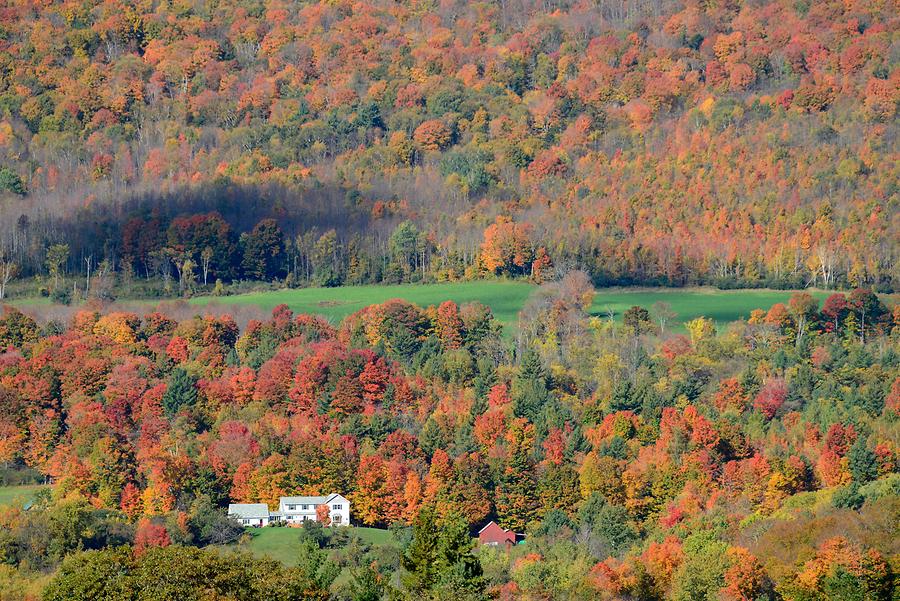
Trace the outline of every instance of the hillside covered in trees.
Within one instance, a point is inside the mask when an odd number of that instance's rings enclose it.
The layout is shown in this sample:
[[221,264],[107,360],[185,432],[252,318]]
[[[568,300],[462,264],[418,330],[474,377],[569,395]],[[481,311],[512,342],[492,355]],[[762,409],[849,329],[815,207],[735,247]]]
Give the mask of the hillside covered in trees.
[[492,274],[542,276],[550,270],[584,269],[596,283],[691,284],[897,288],[898,190],[897,114],[900,91],[897,5],[885,0],[652,0],[437,2],[242,0],[188,1],[3,0],[0,19],[0,274],[49,277],[101,274],[119,281],[131,278],[182,281],[289,278],[298,285],[474,278]]
[[[79,310],[68,323],[41,323],[7,306],[0,323],[0,457],[5,475],[32,473],[55,484],[29,508],[0,508],[0,597],[18,601],[45,586],[44,599],[453,599],[896,600],[900,503],[900,312],[865,289],[831,296],[821,305],[806,293],[718,329],[704,317],[687,323],[687,335],[672,334],[643,307],[629,309],[622,324],[586,314],[595,293],[585,274],[576,272],[540,288],[523,312],[515,345],[504,341],[489,309],[479,304],[420,307],[398,300],[363,309],[337,325],[281,308],[240,331],[228,314],[178,319],[165,315]],[[292,568],[213,550],[241,534],[221,509],[230,502],[262,502],[274,507],[281,495],[340,491],[352,501],[354,522],[394,530],[399,548],[379,548],[305,528],[299,564]],[[473,547],[468,535],[492,519],[528,537],[512,550]],[[341,567],[351,575],[335,580]]]

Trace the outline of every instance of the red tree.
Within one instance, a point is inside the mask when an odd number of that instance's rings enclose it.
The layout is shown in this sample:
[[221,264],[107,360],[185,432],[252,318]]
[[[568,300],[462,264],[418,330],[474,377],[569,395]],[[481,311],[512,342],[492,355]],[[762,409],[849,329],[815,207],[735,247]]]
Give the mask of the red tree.
[[171,545],[171,540],[167,531],[163,525],[155,523],[147,519],[141,519],[138,524],[135,535],[134,544],[135,553],[139,555],[143,554],[145,550],[151,547],[165,547]]

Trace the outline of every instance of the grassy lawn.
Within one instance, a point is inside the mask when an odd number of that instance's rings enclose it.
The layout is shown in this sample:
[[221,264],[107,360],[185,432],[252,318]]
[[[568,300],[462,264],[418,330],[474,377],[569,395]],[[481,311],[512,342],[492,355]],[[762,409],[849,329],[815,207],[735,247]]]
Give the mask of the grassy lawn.
[[[246,547],[255,557],[268,557],[279,561],[288,566],[296,566],[300,531],[296,528],[285,527],[279,528],[266,527],[268,528],[251,528],[247,529],[252,538]],[[389,531],[374,528],[356,527],[349,527],[348,532],[361,538],[370,545],[395,545],[394,539]]]
[[46,297],[36,297],[30,296],[28,297],[19,297],[6,300],[6,299],[2,302],[21,308],[51,306],[51,300]]
[[312,288],[254,293],[223,297],[197,297],[189,302],[202,305],[211,302],[218,302],[224,305],[256,305],[267,311],[281,304],[286,304],[296,313],[320,314],[337,323],[345,317],[369,305],[381,303],[394,298],[401,298],[424,307],[452,299],[459,304],[476,301],[489,305],[499,321],[505,325],[514,322],[519,311],[534,287],[524,282],[505,281],[501,282],[452,282],[454,283],[354,286],[335,288]]
[[349,532],[358,536],[364,541],[373,546],[392,546],[396,545],[396,541],[390,531],[376,528],[358,527],[350,527]]
[[34,495],[46,486],[40,485],[22,485],[18,486],[0,486],[0,506],[9,505],[20,502],[25,503],[33,499]]
[[[323,315],[336,323],[348,315],[366,306],[395,298],[401,298],[424,307],[449,300],[459,303],[478,301],[490,306],[496,318],[506,327],[516,322],[518,313],[536,287],[523,282],[501,281],[477,281],[418,285],[366,286],[334,288],[315,288],[254,293],[224,297],[198,297],[191,300],[192,304],[204,305],[211,302],[226,305],[254,305],[268,311],[280,304],[287,304],[294,312]],[[760,308],[767,309],[777,302],[787,302],[792,291],[758,290],[744,290],[724,291],[708,288],[696,289],[649,289],[610,288],[598,289],[591,313],[603,316],[611,309],[619,320],[623,312],[633,305],[649,308],[657,301],[669,302],[678,316],[675,320],[675,327],[698,316],[706,316],[720,324],[748,317],[753,309]],[[813,295],[821,301],[828,296],[829,292],[813,291]]]
[[[592,308],[592,314],[605,316],[609,310],[613,311],[617,320],[621,319],[622,313],[632,306],[637,305],[649,309],[657,302],[668,302],[677,316],[674,321],[679,325],[700,316],[710,318],[718,324],[722,324],[749,317],[752,310],[759,308],[767,310],[773,305],[780,302],[786,303],[794,292],[762,289],[724,291],[711,288],[687,289],[598,289]],[[821,302],[832,292],[824,291],[809,291]]]

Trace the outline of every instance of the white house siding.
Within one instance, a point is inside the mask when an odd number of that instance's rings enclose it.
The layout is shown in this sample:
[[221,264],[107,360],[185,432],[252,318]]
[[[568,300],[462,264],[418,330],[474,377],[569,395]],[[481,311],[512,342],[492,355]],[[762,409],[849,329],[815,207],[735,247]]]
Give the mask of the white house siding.
[[282,497],[280,501],[279,510],[287,524],[301,524],[305,521],[317,521],[316,507],[323,504],[328,505],[332,524],[336,526],[350,525],[350,503],[344,496],[333,494],[322,497]]

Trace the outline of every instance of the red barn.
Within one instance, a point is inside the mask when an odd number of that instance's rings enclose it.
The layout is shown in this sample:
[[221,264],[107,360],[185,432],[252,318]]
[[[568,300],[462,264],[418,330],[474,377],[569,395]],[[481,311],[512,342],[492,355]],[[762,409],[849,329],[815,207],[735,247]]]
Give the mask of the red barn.
[[510,530],[505,530],[493,521],[491,521],[479,531],[478,536],[480,543],[484,545],[491,545],[496,546],[503,545],[508,548],[516,543],[516,533]]

